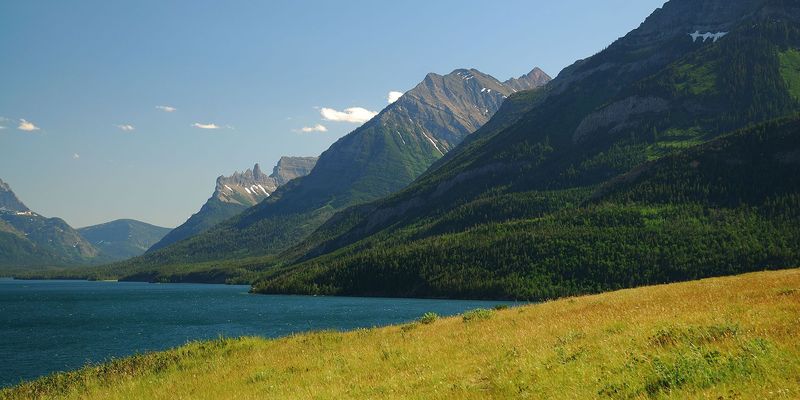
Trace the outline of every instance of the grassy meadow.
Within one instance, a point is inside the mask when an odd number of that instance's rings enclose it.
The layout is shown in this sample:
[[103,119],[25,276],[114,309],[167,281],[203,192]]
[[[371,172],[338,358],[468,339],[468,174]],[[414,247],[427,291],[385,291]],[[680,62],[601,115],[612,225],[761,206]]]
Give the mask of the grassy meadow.
[[477,310],[451,319],[429,314],[410,324],[345,332],[315,332],[274,340],[244,338],[192,343],[170,351],[135,356],[48,377],[0,391],[0,399],[273,399],[406,398],[504,399],[511,398],[554,399],[601,398],[800,399],[800,270],[796,269],[633,289],[500,310]]

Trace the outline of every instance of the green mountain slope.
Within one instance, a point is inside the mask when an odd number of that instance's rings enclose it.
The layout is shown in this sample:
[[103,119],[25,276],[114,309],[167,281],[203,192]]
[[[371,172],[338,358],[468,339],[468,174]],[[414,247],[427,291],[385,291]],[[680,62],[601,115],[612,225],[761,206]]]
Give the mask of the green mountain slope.
[[[800,9],[792,2],[763,0],[715,1],[673,0],[657,11],[638,28],[593,57],[580,61],[560,74],[513,123],[488,124],[410,187],[383,200],[337,214],[308,241],[285,255],[300,262],[270,273],[257,287],[260,291],[435,296],[538,298],[629,285],[714,274],[783,263],[797,256],[781,242],[795,238],[796,231],[783,226],[785,216],[760,216],[767,204],[744,202],[759,211],[744,210],[724,204],[699,204],[676,201],[662,206],[630,194],[636,205],[610,200],[595,204],[590,201],[591,193],[601,185],[644,164],[708,142],[738,128],[800,111],[800,106],[792,93],[792,51],[800,47]],[[642,245],[646,211],[665,221],[655,239],[677,243],[662,254]],[[725,188],[741,180],[769,181],[762,170],[730,169],[740,176],[717,176]],[[761,188],[789,207],[796,206],[778,190],[796,190],[791,179],[780,186]],[[725,238],[747,241],[738,253],[723,245],[716,246],[728,258],[714,255],[709,241],[726,243]],[[625,268],[658,253],[662,271],[645,261],[645,277]],[[713,253],[697,255],[692,246],[675,238],[677,234],[697,235],[697,245]],[[595,275],[586,269],[608,272],[617,264],[627,275]],[[778,176],[789,177],[792,164],[781,164]],[[742,219],[753,232],[737,232],[734,228]],[[668,265],[685,266],[684,274],[671,274]],[[708,32],[714,37],[699,40],[695,34]],[[696,229],[681,233],[678,222]],[[499,112],[494,119],[515,119]],[[687,189],[675,181],[673,191]]]
[[[761,125],[646,164],[589,193],[539,192],[518,193],[492,199],[492,212],[502,207],[511,220],[483,222],[467,229],[444,233],[441,224],[459,223],[464,216],[476,221],[483,205],[478,202],[463,207],[442,218],[374,236],[351,247],[270,274],[255,286],[256,291],[271,293],[301,293],[355,295],[475,297],[541,299],[641,285],[684,280],[796,265],[800,260],[800,182],[800,117]],[[578,207],[563,205],[582,194],[586,195]]]
[[277,188],[294,179],[308,174],[313,168],[317,161],[317,157],[282,157],[275,167],[272,174],[268,176],[261,171],[258,164],[243,173],[237,172],[228,177],[218,176],[214,193],[196,214],[192,215],[187,221],[170,232],[148,250],[153,252],[206,231],[218,224],[235,216],[270,196]]
[[56,266],[69,266],[82,263],[101,262],[105,260],[98,259],[99,252],[76,231],[61,219],[44,217],[32,211],[19,200],[8,184],[0,180],[0,267],[9,268]]
[[6,225],[12,227],[16,233],[0,232],[4,237],[3,241],[5,245],[0,248],[0,266],[9,267],[50,266],[65,266],[106,261],[98,258],[99,252],[75,230],[60,218],[46,218],[30,211],[25,213],[19,212],[0,212],[0,217]]
[[[204,233],[132,261],[127,269],[131,271],[156,268],[166,265],[274,254],[296,244],[317,228],[336,212],[350,206],[380,198],[402,188],[424,172],[428,167],[487,121],[508,97],[517,90],[490,76],[475,70],[459,69],[445,76],[430,74],[421,83],[364,125],[340,139],[321,155],[313,171],[307,176],[291,181],[277,190],[266,200]],[[546,83],[549,78],[535,70],[532,74],[512,81],[517,88],[524,81],[529,89]]]
[[103,258],[109,260],[121,260],[140,255],[166,235],[171,229],[156,226],[135,220],[122,219],[106,223],[82,228],[76,230],[96,248],[97,248]]

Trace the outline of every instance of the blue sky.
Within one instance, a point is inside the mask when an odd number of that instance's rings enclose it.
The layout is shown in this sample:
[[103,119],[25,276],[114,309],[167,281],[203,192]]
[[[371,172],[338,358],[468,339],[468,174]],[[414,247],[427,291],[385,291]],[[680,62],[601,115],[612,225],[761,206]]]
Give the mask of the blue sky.
[[337,139],[358,126],[358,122],[326,120],[320,111],[328,107],[328,118],[342,115],[332,112],[357,107],[376,112],[386,106],[388,92],[409,90],[429,72],[447,73],[457,68],[476,68],[501,80],[526,73],[537,65],[553,76],[576,60],[590,56],[640,24],[664,0],[462,1],[345,1],[75,0],[12,0],[0,2],[0,175],[32,210],[47,216],[58,216],[77,227],[128,217],[173,228],[197,211],[213,190],[215,177],[261,164],[268,171],[281,155],[318,155]]

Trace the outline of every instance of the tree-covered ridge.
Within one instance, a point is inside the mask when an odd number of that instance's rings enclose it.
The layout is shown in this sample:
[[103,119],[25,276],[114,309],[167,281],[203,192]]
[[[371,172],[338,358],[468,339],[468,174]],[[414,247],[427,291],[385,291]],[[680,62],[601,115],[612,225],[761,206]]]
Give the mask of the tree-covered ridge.
[[[791,95],[782,70],[782,54],[800,46],[800,30],[794,22],[800,19],[800,13],[795,5],[773,1],[737,2],[734,6],[744,8],[727,26],[731,31],[718,42],[695,42],[680,28],[670,35],[668,30],[673,19],[704,19],[708,15],[686,15],[695,6],[702,8],[713,2],[673,1],[651,16],[642,26],[597,55],[577,63],[560,74],[514,122],[493,127],[491,122],[466,143],[407,188],[393,196],[361,207],[348,218],[335,217],[330,221],[348,220],[347,225],[323,226],[324,238],[308,246],[312,249],[303,259],[327,253],[375,234],[384,234],[428,220],[435,220],[466,204],[507,194],[533,192],[548,192],[597,186],[646,162],[704,143],[732,130],[797,112],[800,105]],[[484,220],[504,221],[504,213],[485,212]],[[465,217],[459,226],[470,227],[470,217]],[[503,118],[507,114],[497,113],[495,119]]]
[[[794,118],[753,127],[643,166],[587,196],[581,204],[550,207],[553,211],[524,215],[534,199],[559,198],[560,192],[516,194],[529,201],[504,203],[510,217],[506,222],[481,222],[472,228],[434,229],[427,222],[375,237],[291,268],[273,271],[253,287],[259,292],[370,295],[540,299],[642,285],[792,266],[800,262],[800,224],[800,119]],[[474,219],[477,205],[463,214]]]

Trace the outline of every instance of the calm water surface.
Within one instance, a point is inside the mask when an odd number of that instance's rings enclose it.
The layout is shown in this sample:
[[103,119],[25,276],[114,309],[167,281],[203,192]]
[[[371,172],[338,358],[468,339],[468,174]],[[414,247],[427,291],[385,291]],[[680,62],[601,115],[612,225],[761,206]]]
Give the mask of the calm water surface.
[[509,303],[470,301],[249,295],[247,286],[60,281],[27,281],[0,279],[0,386],[7,386],[54,372],[79,368],[89,362],[99,362],[109,358],[178,346],[191,340],[227,337],[250,336],[278,337],[309,330],[330,329],[342,330],[391,324],[414,320],[429,310],[444,315],[452,315],[471,309]]

